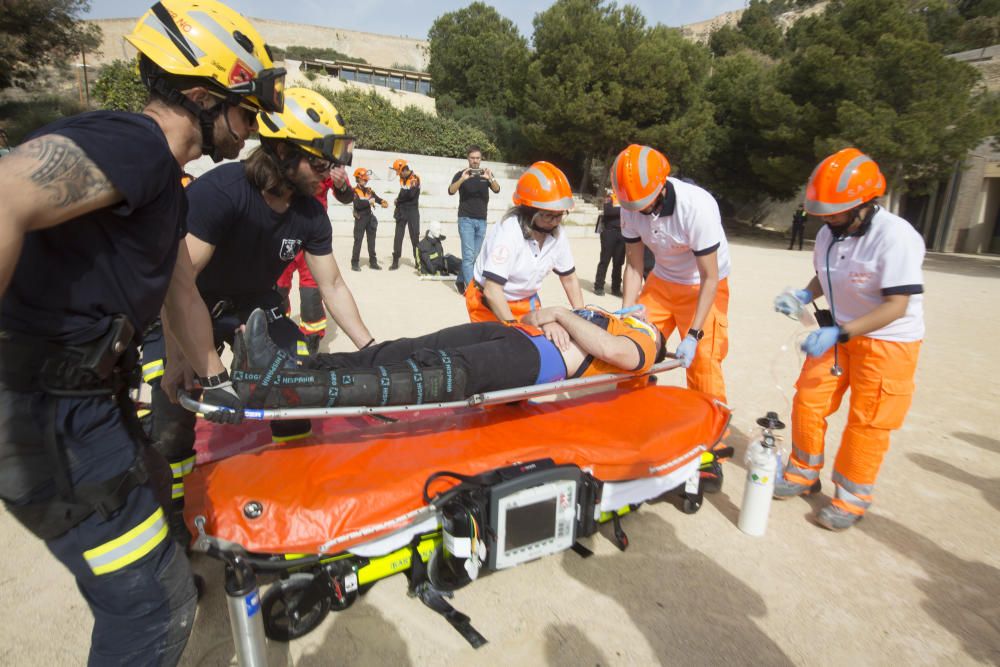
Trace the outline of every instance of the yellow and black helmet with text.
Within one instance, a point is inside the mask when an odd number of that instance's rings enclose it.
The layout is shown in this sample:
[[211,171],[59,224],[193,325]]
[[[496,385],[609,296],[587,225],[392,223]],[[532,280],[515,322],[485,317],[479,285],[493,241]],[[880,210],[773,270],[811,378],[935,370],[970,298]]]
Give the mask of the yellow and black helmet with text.
[[336,108],[326,97],[316,91],[304,88],[289,88],[285,93],[285,107],[282,113],[260,114],[259,132],[262,140],[281,140],[293,143],[301,152],[328,160],[337,165],[351,165],[355,138],[347,134],[343,120]]
[[283,108],[285,69],[274,67],[270,50],[260,34],[247,19],[231,8],[215,0],[163,0],[153,5],[140,19],[135,28],[126,38],[140,53],[140,72],[146,87],[167,97],[171,90],[177,91],[201,85],[230,104],[258,111],[280,112]]

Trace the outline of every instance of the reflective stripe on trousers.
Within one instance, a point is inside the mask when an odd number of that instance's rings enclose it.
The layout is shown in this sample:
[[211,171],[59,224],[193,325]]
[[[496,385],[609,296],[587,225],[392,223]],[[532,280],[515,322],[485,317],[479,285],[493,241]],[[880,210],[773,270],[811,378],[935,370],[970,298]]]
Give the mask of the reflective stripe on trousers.
[[[883,341],[861,336],[837,346],[839,362],[844,371],[839,378],[829,373],[834,359],[833,349],[821,357],[806,359],[796,385],[797,390],[793,401],[792,424],[793,449],[785,477],[790,481],[815,480],[822,466],[828,416],[837,411],[848,388],[851,392],[848,418],[834,465],[833,481],[836,486],[834,505],[853,514],[863,513],[870,505],[877,476],[889,444],[890,433],[901,426],[911,403],[914,386],[913,381],[921,343]],[[813,471],[817,474],[811,478],[805,473]]]

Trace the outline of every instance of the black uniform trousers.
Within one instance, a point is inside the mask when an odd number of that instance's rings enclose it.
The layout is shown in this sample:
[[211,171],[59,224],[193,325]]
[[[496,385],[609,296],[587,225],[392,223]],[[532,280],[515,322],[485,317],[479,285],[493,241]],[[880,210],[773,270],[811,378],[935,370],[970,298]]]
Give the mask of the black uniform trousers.
[[369,211],[360,214],[356,217],[353,231],[354,241],[351,258],[352,265],[359,265],[362,239],[366,237],[368,250],[369,262],[373,263],[377,261],[377,255],[375,247],[375,242],[378,222],[374,214]]
[[411,244],[411,250],[414,256],[416,263],[416,252],[419,241],[420,231],[420,219],[418,206],[398,206],[395,211],[395,231],[393,247],[393,260],[396,261],[401,257],[404,234],[408,231]]
[[612,289],[617,291],[621,289],[623,267],[625,256],[625,245],[620,226],[606,224],[600,235],[601,251],[594,283],[594,288],[603,288],[609,263],[612,263],[611,281]]

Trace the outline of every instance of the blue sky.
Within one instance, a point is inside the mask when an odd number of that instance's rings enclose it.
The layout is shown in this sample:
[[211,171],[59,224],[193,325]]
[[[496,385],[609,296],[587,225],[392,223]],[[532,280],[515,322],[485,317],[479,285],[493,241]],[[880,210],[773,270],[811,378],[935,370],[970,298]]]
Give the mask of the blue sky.
[[[397,0],[357,0],[353,2],[330,0],[294,0],[283,2],[272,0],[228,0],[228,4],[248,16],[327,26],[392,35],[402,35],[424,39],[434,19],[441,14],[469,5],[471,0],[424,0],[420,2],[408,2]],[[629,3],[638,6],[649,22],[677,26],[709,19],[723,12],[745,7],[745,0],[633,0]],[[530,38],[532,17],[552,3],[527,0],[510,0],[491,3],[499,13],[515,22],[523,35]],[[152,4],[152,0],[91,0],[91,10],[85,18],[117,18],[138,17]]]

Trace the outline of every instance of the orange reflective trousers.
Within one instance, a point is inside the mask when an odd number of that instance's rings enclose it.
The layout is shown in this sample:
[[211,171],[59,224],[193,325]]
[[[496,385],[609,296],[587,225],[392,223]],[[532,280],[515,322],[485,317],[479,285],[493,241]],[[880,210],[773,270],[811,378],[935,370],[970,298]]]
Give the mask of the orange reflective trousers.
[[[467,286],[465,293],[466,304],[471,323],[498,321],[496,315],[486,306],[482,289],[477,283],[473,282]],[[508,301],[508,305],[515,319],[519,320],[531,311],[541,308],[540,298],[536,294],[531,297],[512,301]]]
[[835,462],[832,478],[836,488],[833,504],[847,512],[862,515],[871,503],[875,481],[889,444],[890,431],[900,428],[911,404],[914,390],[914,378],[921,342],[891,342],[861,336],[835,346],[843,373],[839,378],[829,373],[834,361],[833,348],[821,357],[807,358],[797,381],[792,414],[792,453],[784,476],[787,481],[810,486],[818,479],[824,462],[824,445],[828,416],[836,412],[847,389],[851,390],[849,415]]
[[[728,352],[728,311],[729,299],[728,278],[720,280],[713,305],[703,325],[704,336],[697,346],[694,361],[687,370],[687,387],[709,394],[726,404],[726,393],[722,364]],[[660,329],[666,340],[676,328],[683,339],[692,325],[697,307],[700,285],[686,285],[668,282],[650,273],[637,302],[645,307],[649,321]]]

